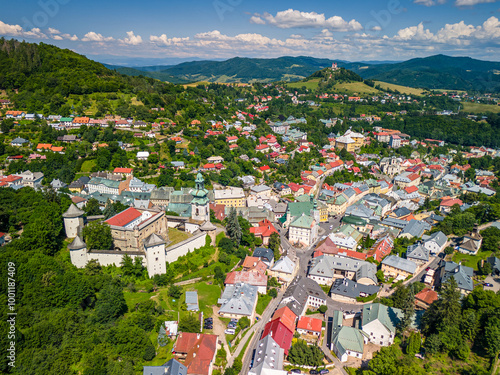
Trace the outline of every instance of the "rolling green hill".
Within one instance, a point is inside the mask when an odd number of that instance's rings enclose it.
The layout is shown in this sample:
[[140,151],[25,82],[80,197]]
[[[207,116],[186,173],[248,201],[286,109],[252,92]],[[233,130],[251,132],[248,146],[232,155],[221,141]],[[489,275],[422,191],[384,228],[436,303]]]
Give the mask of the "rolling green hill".
[[[162,81],[177,84],[184,84],[192,81],[185,79],[181,77],[171,75],[153,67],[146,67],[139,69],[132,68],[105,64],[102,64],[108,68],[117,71],[118,73],[130,76],[141,76],[153,78]],[[150,70],[146,69],[150,68]]]
[[361,63],[351,63],[344,65],[365,78],[406,86],[433,89],[464,90],[469,90],[485,92],[500,92],[500,62],[481,61],[467,57],[453,57],[442,55],[436,55],[425,58],[418,58],[399,63],[370,65]]

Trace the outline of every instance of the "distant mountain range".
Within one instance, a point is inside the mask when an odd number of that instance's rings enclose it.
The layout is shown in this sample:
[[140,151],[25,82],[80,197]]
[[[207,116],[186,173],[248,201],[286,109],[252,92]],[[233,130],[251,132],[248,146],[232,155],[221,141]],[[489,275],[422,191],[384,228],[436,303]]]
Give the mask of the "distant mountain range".
[[469,90],[485,92],[500,92],[500,62],[483,61],[465,57],[453,57],[442,55],[437,55],[424,58],[419,58],[401,62],[385,62],[381,61],[361,62],[350,62],[301,56],[297,57],[283,57],[272,59],[242,58],[237,57],[224,61],[201,61],[185,62],[175,65],[164,65],[129,68],[110,65],[105,65],[123,74],[136,76],[143,75],[174,83],[180,83],[200,81],[219,82],[250,82],[299,81],[328,66],[335,62],[340,66],[353,71],[365,79],[377,80],[406,86],[432,89]]

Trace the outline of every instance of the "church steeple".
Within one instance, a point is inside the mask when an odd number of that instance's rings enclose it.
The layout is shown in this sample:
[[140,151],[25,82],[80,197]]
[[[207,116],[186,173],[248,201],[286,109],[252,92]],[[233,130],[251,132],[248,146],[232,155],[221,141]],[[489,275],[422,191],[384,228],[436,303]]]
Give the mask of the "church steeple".
[[210,218],[208,191],[204,185],[204,180],[202,174],[198,173],[195,181],[196,185],[195,189],[191,193],[193,199],[191,202],[192,208],[192,212],[191,217],[196,220],[208,221]]

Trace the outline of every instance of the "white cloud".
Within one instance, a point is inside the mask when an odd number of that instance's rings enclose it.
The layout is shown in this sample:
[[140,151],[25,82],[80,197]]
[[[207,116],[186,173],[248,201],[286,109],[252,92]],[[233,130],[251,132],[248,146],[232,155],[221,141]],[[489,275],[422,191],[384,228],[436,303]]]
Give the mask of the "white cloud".
[[262,24],[266,24],[266,22],[259,16],[258,16],[255,15],[250,18],[250,23],[259,24],[264,25]]
[[13,36],[30,38],[43,39],[48,39],[47,35],[42,32],[39,28],[34,28],[28,31],[23,29],[20,25],[11,25],[0,21],[0,35],[9,36]]
[[61,34],[61,32],[57,29],[48,27],[48,34],[49,32],[51,38],[58,41],[66,39],[73,41],[77,41],[78,39],[79,38],[75,35],[73,35],[73,36],[67,33]]
[[414,0],[415,5],[416,4],[423,5],[428,7],[446,3],[447,0],[437,0],[437,2],[433,0]]
[[175,45],[180,45],[184,42],[185,42],[189,41],[190,37],[180,38],[176,37],[172,38],[169,39],[166,34],[163,34],[159,36],[150,35],[150,41],[153,43],[160,45],[168,46]]
[[405,41],[410,40],[432,40],[434,36],[428,29],[424,29],[422,22],[418,25],[409,27],[399,30],[397,34],[393,39]]
[[456,0],[455,3],[456,6],[472,6],[483,3],[493,3],[499,1],[497,0]]
[[255,23],[262,24],[266,23],[281,28],[325,28],[338,31],[355,31],[363,29],[361,25],[357,20],[346,21],[341,16],[333,16],[327,19],[325,15],[314,12],[303,12],[292,9],[287,10],[277,12],[275,16],[268,13],[261,14],[256,14],[251,17],[250,22]]
[[91,31],[84,35],[84,37],[80,40],[87,42],[105,42],[112,41],[115,39],[112,37],[104,37],[102,34]]
[[125,44],[132,45],[138,45],[142,43],[142,37],[138,35],[136,36],[133,31],[129,31],[125,34],[127,34],[127,38],[121,39],[119,41]]
[[381,26],[377,25],[378,26],[375,26],[371,28],[371,31],[375,31],[377,32],[382,30]]

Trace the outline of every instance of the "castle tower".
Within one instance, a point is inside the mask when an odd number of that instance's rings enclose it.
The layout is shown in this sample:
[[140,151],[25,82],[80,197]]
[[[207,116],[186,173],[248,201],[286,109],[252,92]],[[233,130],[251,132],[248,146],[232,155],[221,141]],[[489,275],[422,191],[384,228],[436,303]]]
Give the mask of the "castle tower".
[[193,197],[191,204],[192,208],[192,212],[191,217],[195,220],[206,221],[210,221],[210,212],[209,205],[208,190],[204,186],[204,180],[202,175],[198,172],[195,182],[197,187],[190,193]]
[[73,204],[71,204],[67,211],[62,215],[63,217],[66,235],[69,238],[75,238],[84,227],[84,218],[83,220],[84,211],[80,210]]
[[78,268],[84,268],[87,263],[87,250],[85,242],[77,235],[75,239],[67,246],[70,251],[70,256],[72,264]]
[[150,278],[157,274],[161,275],[166,273],[166,258],[165,247],[166,241],[160,235],[153,233],[144,241],[144,250],[146,254],[146,265],[148,272]]
[[204,232],[210,237],[211,241],[211,245],[214,246],[216,245],[216,226],[209,221],[207,221],[202,225],[201,225],[199,229],[203,232]]

